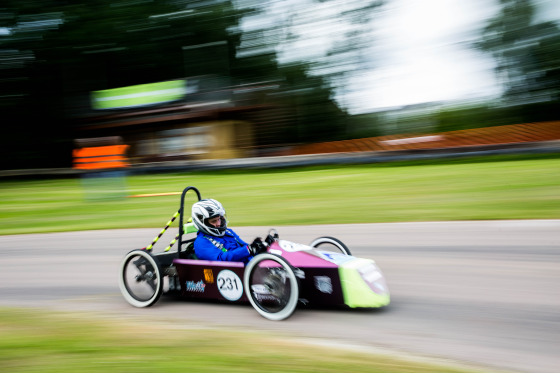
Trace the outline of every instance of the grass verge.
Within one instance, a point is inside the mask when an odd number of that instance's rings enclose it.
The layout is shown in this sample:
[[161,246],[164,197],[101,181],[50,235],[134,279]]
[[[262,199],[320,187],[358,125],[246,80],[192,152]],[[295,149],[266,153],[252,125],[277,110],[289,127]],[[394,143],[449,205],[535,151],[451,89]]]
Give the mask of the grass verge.
[[[263,170],[250,170],[199,172],[171,174],[136,175],[117,180],[58,179],[35,181],[0,181],[0,235],[46,232],[125,228],[162,227],[179,208],[179,196],[163,196],[132,198],[115,198],[114,190],[131,195],[179,192],[189,185],[197,187],[205,198],[211,197],[220,200],[226,207],[231,226],[265,225],[270,226],[304,224],[329,224],[418,221],[524,219],[560,219],[560,154],[530,156],[500,156],[470,159],[452,159],[440,161],[351,165]],[[194,201],[194,194],[187,201],[188,208]]]
[[325,348],[311,345],[288,342],[279,338],[267,337],[262,334],[198,329],[192,330],[151,321],[144,322],[97,318],[93,320],[82,314],[47,313],[33,310],[4,308],[0,310],[0,372],[228,372],[452,372],[462,372],[451,365],[442,365],[411,361],[349,350]]

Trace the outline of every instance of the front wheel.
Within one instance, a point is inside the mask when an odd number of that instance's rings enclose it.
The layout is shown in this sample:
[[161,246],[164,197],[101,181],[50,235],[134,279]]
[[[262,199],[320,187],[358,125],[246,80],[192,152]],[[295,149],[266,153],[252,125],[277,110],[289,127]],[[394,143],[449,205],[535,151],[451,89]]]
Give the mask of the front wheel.
[[143,250],[133,250],[126,255],[121,266],[119,280],[119,287],[125,299],[132,305],[136,307],[147,307],[153,305],[161,296],[163,289],[163,280],[160,268],[152,256],[147,252]]
[[257,255],[247,266],[244,275],[244,284],[247,296],[250,302],[257,312],[267,319],[274,320],[282,320],[291,316],[295,310],[299,297],[299,283],[290,264],[281,257],[267,253]]
[[318,248],[322,245],[322,249],[329,251],[339,251],[346,255],[352,255],[349,249],[343,242],[333,237],[325,236],[324,237],[320,237],[314,240],[310,245],[311,247]]

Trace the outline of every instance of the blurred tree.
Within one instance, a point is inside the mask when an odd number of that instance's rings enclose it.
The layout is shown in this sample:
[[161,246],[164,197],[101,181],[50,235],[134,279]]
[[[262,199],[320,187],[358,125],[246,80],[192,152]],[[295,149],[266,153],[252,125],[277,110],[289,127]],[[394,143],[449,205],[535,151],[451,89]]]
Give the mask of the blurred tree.
[[[230,1],[212,2],[211,9],[193,1],[124,1],[98,0],[85,3],[50,0],[7,1],[3,5],[0,21],[0,79],[3,83],[0,88],[0,99],[6,138],[10,139],[8,146],[2,149],[1,168],[70,166],[72,129],[64,111],[68,106],[64,104],[82,93],[102,89],[180,78],[186,76],[183,46],[219,41],[232,46],[229,56],[233,58],[238,36],[228,31],[241,14],[233,8]],[[207,63],[206,74],[225,73],[219,70],[220,64]]]
[[[33,57],[32,64],[49,70],[56,75],[58,85],[67,91],[103,89],[173,79],[184,76],[191,72],[185,72],[183,47],[220,41],[232,45],[231,59],[239,36],[228,32],[229,28],[237,23],[239,12],[235,11],[229,1],[219,2],[210,10],[197,8],[196,3],[183,1],[119,1],[99,0],[86,3],[70,3],[62,1],[45,1],[11,2],[9,8],[14,16],[9,37],[0,38],[0,47],[5,50],[10,48],[29,51]],[[206,67],[206,74],[216,73],[215,64],[209,63]],[[37,27],[28,27],[26,23],[36,23]],[[38,20],[30,22],[25,19]]]
[[373,60],[368,50],[372,44],[372,21],[383,4],[382,0],[304,0],[295,2],[288,0],[238,0],[237,4],[242,9],[253,9],[244,19],[243,30],[239,52],[243,56],[270,56],[278,61],[282,78],[287,84],[280,93],[289,98],[296,107],[294,113],[297,120],[297,128],[293,132],[293,142],[303,142],[347,138],[363,129],[362,123],[351,116],[336,102],[335,97],[343,96],[345,87],[349,77],[372,67]]
[[[0,152],[0,169],[70,166],[73,132],[67,111],[70,106],[76,107],[77,98],[90,91],[180,78],[195,75],[213,75],[228,76],[232,83],[276,82],[277,91],[265,100],[278,101],[290,108],[286,127],[263,141],[261,145],[335,139],[345,134],[348,115],[333,99],[337,78],[353,69],[360,59],[359,48],[367,39],[362,31],[369,20],[371,7],[378,1],[354,2],[334,13],[346,20],[347,25],[336,40],[320,58],[297,57],[281,62],[278,55],[282,43],[304,39],[304,35],[295,32],[295,28],[305,26],[304,20],[295,21],[294,13],[283,22],[250,27],[243,26],[244,20],[258,18],[283,1],[229,0],[159,0],[155,1],[95,0],[84,2],[70,2],[63,0],[4,0],[0,10],[0,105],[5,139],[9,139]],[[334,9],[342,3],[336,0],[315,2]],[[311,30],[322,25],[312,24],[306,26]],[[327,11],[322,17],[324,22],[329,16]],[[85,108],[90,104],[85,101],[81,105]],[[318,40],[311,38],[311,43],[316,44]]]
[[[85,92],[199,75],[227,76],[232,84],[253,84],[257,82],[274,82],[277,90],[264,98],[265,102],[280,103],[288,108],[283,127],[260,139],[262,146],[335,139],[348,136],[349,115],[333,100],[343,76],[367,64],[360,51],[367,41],[366,30],[378,0],[341,2],[337,0],[315,1],[298,5],[290,1],[224,0],[158,0],[154,1],[96,0],[85,2],[70,2],[63,0],[4,0],[0,10],[0,104],[4,134],[0,160],[0,169],[70,166],[73,130],[68,108],[88,108]],[[296,54],[282,60],[279,56],[283,48],[292,49],[294,44],[307,43],[320,49],[318,54]],[[292,7],[289,13],[276,13],[282,22],[250,22],[265,19],[282,4]],[[323,10],[317,14],[302,5],[319,6]]]
[[491,53],[497,61],[496,72],[503,82],[504,88],[503,98],[505,103],[516,111],[526,121],[532,121],[558,119],[557,109],[560,99],[560,30],[556,22],[536,22],[536,6],[531,0],[500,0],[501,7],[499,13],[488,22],[482,33],[482,40],[476,43],[475,47],[485,52]]
[[449,107],[439,110],[433,115],[433,119],[436,124],[434,131],[439,132],[462,130],[485,127],[506,125],[521,122],[521,118],[513,117],[514,113],[503,107],[498,108],[489,104],[466,104],[457,106]]

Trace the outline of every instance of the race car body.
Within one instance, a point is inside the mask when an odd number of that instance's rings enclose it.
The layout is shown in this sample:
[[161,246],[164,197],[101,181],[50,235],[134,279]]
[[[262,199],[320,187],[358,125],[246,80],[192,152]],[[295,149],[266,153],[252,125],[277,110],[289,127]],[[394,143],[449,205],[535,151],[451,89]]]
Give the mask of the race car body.
[[290,317],[298,304],[358,308],[378,308],[390,304],[390,295],[385,278],[374,260],[352,256],[349,249],[338,239],[326,236],[315,239],[309,246],[278,238],[277,230],[271,230],[268,237],[266,252],[258,254],[246,265],[241,262],[198,260],[194,254],[192,246],[193,239],[182,241],[182,235],[195,232],[189,224],[183,224],[182,217],[184,194],[192,188],[200,195],[194,187],[189,187],[184,191],[180,211],[181,217],[178,252],[153,253],[151,248],[133,250],[126,255],[121,266],[119,284],[122,294],[131,305],[138,307],[146,307],[154,304],[163,293],[177,293],[186,299],[209,299],[235,303],[249,302],[263,317],[273,320],[280,320]]

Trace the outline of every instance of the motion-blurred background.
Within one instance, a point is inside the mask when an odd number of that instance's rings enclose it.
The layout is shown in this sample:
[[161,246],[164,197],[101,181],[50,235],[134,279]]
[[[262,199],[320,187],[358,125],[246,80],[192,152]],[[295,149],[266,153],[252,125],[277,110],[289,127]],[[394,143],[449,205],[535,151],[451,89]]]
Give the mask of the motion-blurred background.
[[[83,2],[54,0],[5,0],[0,7],[0,108],[3,140],[0,169],[65,168],[73,166],[73,149],[98,145],[127,144],[127,157],[132,164],[160,161],[235,158],[297,153],[297,146],[313,143],[394,135],[419,136],[464,129],[556,121],[560,96],[560,3],[554,0],[384,0],[100,0]],[[420,139],[423,143],[438,139],[429,137]]]

